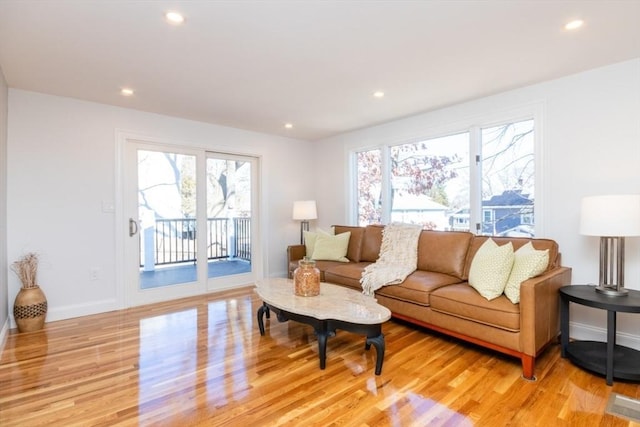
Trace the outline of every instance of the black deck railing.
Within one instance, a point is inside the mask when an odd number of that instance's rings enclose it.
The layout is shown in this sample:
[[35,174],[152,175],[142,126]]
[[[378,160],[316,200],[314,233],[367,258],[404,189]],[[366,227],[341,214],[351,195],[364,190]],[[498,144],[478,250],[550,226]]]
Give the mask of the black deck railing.
[[251,257],[251,218],[234,218],[235,256],[241,259],[250,261]]
[[[182,218],[180,219],[156,219],[155,224],[155,265],[161,265],[191,262],[195,262],[197,254],[197,241],[196,218]],[[251,218],[207,218],[207,256],[208,260],[225,259],[233,257],[251,262]],[[145,245],[141,241],[141,249]],[[229,236],[231,230],[233,235]]]

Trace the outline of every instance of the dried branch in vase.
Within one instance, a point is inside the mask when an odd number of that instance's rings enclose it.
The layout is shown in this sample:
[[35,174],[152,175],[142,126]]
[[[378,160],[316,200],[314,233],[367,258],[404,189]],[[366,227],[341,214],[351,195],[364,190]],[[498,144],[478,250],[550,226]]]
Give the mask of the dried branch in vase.
[[37,287],[37,277],[38,255],[34,253],[28,253],[11,265],[11,269],[17,274],[22,284],[22,287],[26,289]]

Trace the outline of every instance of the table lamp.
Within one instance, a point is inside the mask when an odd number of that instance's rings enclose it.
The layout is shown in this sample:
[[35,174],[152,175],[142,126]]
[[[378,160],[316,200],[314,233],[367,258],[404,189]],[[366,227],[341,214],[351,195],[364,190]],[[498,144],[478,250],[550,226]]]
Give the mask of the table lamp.
[[317,219],[317,214],[316,203],[314,199],[309,201],[295,201],[293,205],[293,220],[301,220],[300,236],[300,240],[302,245],[304,243],[303,236],[304,231],[309,231],[309,220]]
[[591,196],[582,198],[580,229],[581,235],[600,236],[599,282],[596,291],[610,296],[624,296],[629,293],[624,287],[624,263],[625,237],[640,236],[640,195],[606,195],[602,196]]

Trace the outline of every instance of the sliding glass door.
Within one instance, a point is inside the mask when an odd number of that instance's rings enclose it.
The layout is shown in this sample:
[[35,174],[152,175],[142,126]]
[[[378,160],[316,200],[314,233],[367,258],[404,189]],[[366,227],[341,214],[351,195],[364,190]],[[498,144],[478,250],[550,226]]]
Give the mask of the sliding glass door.
[[127,141],[125,152],[125,182],[126,242],[125,246],[126,284],[129,305],[137,305],[198,294],[213,290],[233,287],[254,281],[254,248],[257,223],[254,211],[256,204],[255,182],[257,159],[250,157],[231,155],[137,141]]
[[253,225],[254,219],[253,208],[253,180],[255,159],[218,153],[207,153],[206,165],[207,205],[207,241],[208,277],[213,279],[225,276],[251,273],[252,269]]

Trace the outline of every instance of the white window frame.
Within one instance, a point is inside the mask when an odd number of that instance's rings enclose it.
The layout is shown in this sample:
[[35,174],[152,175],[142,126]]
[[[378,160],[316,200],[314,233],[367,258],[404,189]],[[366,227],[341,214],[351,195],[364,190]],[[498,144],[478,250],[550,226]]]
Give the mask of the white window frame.
[[[534,153],[535,171],[534,210],[535,236],[545,236],[546,198],[549,193],[543,171],[549,170],[545,154],[546,148],[544,141],[544,101],[539,101],[528,104],[513,107],[506,110],[470,117],[434,128],[425,128],[391,141],[377,141],[377,143],[353,147],[346,152],[349,157],[351,189],[347,194],[346,206],[351,206],[347,213],[349,221],[354,224],[358,224],[357,199],[357,152],[380,149],[382,153],[382,223],[389,223],[391,213],[390,198],[390,184],[389,156],[390,146],[428,140],[469,131],[470,138],[469,163],[471,177],[480,177],[481,134],[483,129],[526,120],[534,120]],[[482,219],[482,179],[471,180],[470,185],[470,231],[480,235]]]

